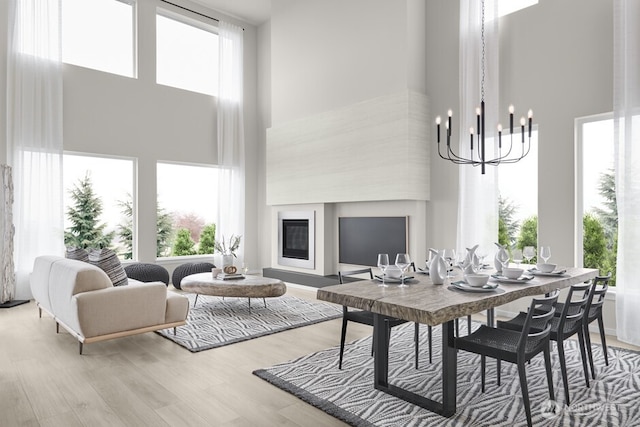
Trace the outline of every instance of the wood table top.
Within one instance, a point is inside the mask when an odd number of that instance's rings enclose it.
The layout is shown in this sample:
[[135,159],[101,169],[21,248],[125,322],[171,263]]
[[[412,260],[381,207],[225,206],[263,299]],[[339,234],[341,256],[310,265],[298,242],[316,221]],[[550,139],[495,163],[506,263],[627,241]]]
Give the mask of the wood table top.
[[[451,320],[499,306],[523,297],[545,294],[554,290],[569,287],[574,284],[590,280],[598,275],[598,269],[592,269],[571,267],[566,269],[566,273],[561,276],[537,276],[525,283],[508,284],[502,282],[494,292],[480,293],[465,292],[455,289],[449,283],[464,279],[461,271],[454,268],[454,276],[442,285],[434,285],[426,274],[414,274],[414,278],[407,282],[408,287],[401,288],[394,284],[384,287],[379,286],[379,281],[366,280],[325,287],[318,290],[317,299],[393,317],[435,326]],[[496,272],[492,270],[486,271],[491,274]]]

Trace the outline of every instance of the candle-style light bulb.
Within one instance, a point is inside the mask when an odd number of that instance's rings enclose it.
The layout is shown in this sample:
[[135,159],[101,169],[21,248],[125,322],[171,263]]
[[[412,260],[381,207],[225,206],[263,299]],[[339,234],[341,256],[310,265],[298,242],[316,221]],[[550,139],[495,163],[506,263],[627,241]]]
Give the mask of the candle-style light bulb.
[[439,125],[440,125],[441,121],[441,117],[439,116],[437,116],[435,120],[436,124]]
[[511,104],[508,109],[509,113],[510,127],[510,134],[513,134],[514,118],[514,106]]
[[448,117],[452,117],[452,111],[453,110],[449,109],[447,115],[448,113]]
[[520,125],[524,127],[526,122],[525,123],[525,119],[523,115],[520,120]]

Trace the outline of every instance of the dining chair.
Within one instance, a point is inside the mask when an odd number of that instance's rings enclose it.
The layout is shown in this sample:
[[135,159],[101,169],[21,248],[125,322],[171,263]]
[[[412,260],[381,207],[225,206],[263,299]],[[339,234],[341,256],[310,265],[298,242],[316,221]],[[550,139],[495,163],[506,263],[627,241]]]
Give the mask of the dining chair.
[[594,379],[596,378],[589,330],[589,324],[597,320],[598,324],[600,337],[604,355],[605,365],[609,367],[608,355],[603,318],[603,307],[611,276],[611,273],[605,276],[597,276],[593,281],[589,294],[587,304],[585,310],[584,323],[583,323],[586,346],[592,377]]
[[[339,369],[342,369],[342,365],[345,342],[346,337],[347,325],[349,321],[356,323],[372,326],[374,321],[372,312],[364,310],[349,310],[347,306],[343,306],[343,317],[341,335],[339,362]],[[367,275],[369,280],[373,280],[373,273],[371,268],[346,271],[338,271],[339,284],[345,284],[345,278],[355,278],[363,281],[363,275]],[[416,322],[414,329],[415,355],[415,367],[418,368],[419,340],[419,323]],[[408,322],[404,319],[388,318],[386,322],[387,333],[389,338],[391,328]],[[372,347],[371,351],[372,355],[375,347],[375,342],[372,342]]]
[[526,314],[520,331],[499,328],[483,325],[467,336],[454,338],[456,349],[481,355],[481,391],[485,392],[485,373],[486,357],[494,358],[500,361],[506,361],[517,365],[528,427],[532,427],[531,413],[525,364],[538,354],[543,352],[550,400],[555,400],[551,368],[550,349],[551,322],[554,317],[555,307],[559,292],[555,291],[548,296],[532,299],[529,309]]
[[[579,344],[586,386],[590,387],[587,366],[587,357],[585,351],[584,322],[589,292],[591,285],[587,283],[583,283],[570,286],[565,303],[556,305],[556,312],[561,309],[560,316],[554,316],[551,322],[551,327],[550,340],[556,341],[563,383],[566,406],[570,404],[567,369],[564,347],[564,341],[572,336],[577,335]],[[498,321],[496,325],[500,328],[518,331],[522,329],[528,313],[521,313],[512,319],[507,321]],[[499,382],[500,369],[498,365],[498,384]]]

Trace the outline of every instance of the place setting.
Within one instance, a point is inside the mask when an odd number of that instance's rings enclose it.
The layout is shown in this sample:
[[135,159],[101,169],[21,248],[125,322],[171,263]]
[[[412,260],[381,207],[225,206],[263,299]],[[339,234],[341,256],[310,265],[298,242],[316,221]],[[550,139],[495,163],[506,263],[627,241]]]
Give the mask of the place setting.
[[409,255],[405,253],[397,253],[394,266],[390,264],[388,254],[378,254],[378,258],[377,265],[382,273],[381,275],[374,275],[375,280],[380,282],[379,286],[384,287],[388,287],[388,284],[398,284],[398,287],[408,287],[406,283],[414,279],[414,276],[406,276],[405,272],[411,264],[411,260]]

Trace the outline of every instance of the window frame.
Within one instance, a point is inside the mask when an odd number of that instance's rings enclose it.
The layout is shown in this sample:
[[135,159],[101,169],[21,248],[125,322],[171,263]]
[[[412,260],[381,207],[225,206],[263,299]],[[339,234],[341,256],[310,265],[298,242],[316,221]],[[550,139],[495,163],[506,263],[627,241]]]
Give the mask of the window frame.
[[[132,199],[132,259],[120,259],[121,263],[129,263],[138,261],[138,174],[138,158],[134,157],[118,155],[113,155],[98,153],[84,152],[68,150],[63,150],[62,156],[63,172],[63,178],[64,176],[64,159],[66,155],[116,160],[124,160],[132,162],[132,187],[131,191]],[[63,222],[66,218],[66,205],[64,204],[64,200],[67,189],[63,187]],[[66,230],[63,226],[63,231]]]

